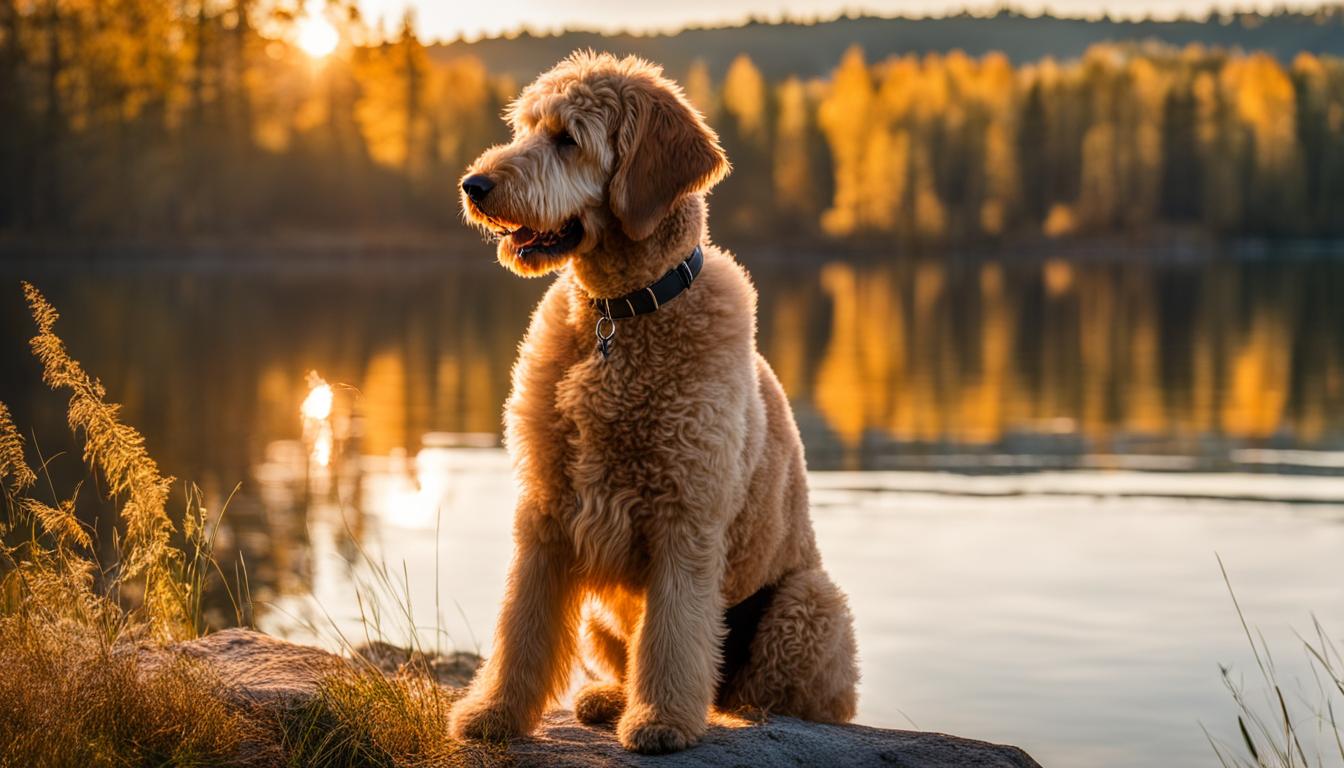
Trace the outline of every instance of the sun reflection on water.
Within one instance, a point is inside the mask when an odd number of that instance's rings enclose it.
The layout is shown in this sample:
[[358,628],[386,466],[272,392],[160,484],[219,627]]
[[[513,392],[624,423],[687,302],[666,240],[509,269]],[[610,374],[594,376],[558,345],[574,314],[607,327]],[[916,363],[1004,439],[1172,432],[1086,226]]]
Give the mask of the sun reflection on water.
[[325,420],[330,416],[333,402],[333,392],[331,386],[313,371],[308,374],[311,388],[301,407],[301,412],[306,419]]
[[333,432],[331,416],[334,398],[333,388],[314,371],[308,373],[309,391],[300,408],[304,423],[304,437],[310,445],[310,458],[313,464],[320,467],[326,467],[330,465],[335,437]]

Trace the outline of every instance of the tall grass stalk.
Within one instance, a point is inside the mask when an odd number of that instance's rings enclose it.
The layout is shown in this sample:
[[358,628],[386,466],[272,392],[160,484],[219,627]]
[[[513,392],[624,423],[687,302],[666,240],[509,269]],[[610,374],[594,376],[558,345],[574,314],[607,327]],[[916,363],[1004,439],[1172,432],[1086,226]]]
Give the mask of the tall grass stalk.
[[1344,765],[1344,731],[1336,713],[1344,704],[1344,659],[1317,619],[1313,617],[1314,637],[1298,636],[1309,664],[1315,686],[1315,692],[1286,691],[1272,653],[1262,633],[1251,630],[1220,556],[1218,563],[1242,629],[1251,650],[1258,679],[1253,695],[1242,678],[1234,677],[1231,667],[1220,665],[1220,673],[1237,709],[1237,740],[1230,744],[1216,739],[1206,730],[1205,735],[1223,768],[1322,768]]
[[34,286],[25,282],[22,288],[39,333],[30,340],[31,349],[43,367],[43,379],[52,389],[69,391],[67,419],[72,430],[83,436],[84,462],[98,469],[110,494],[121,501],[120,519],[126,532],[119,544],[117,584],[122,585],[138,579],[143,586],[143,599],[140,609],[151,633],[164,638],[189,636],[195,623],[188,610],[193,601],[189,581],[179,578],[184,560],[182,552],[169,544],[174,528],[165,510],[173,478],[163,475],[145,447],[142,434],[119,419],[120,405],[107,402],[105,387],[70,356],[61,338],[53,330],[59,315]]

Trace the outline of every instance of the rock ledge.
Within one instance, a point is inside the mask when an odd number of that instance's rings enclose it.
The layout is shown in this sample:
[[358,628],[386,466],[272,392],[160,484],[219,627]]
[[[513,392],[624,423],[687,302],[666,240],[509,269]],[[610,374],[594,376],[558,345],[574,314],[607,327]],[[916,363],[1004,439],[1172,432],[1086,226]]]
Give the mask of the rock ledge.
[[[648,757],[622,750],[610,728],[593,728],[578,723],[569,711],[551,711],[534,737],[514,741],[509,748],[509,763],[520,768],[538,767],[583,768],[618,766],[673,768],[708,768],[712,766],[898,766],[902,768],[1041,768],[1022,749],[934,733],[881,729],[857,725],[821,725],[778,716],[764,723],[735,727],[713,726],[698,746],[675,755]],[[203,661],[230,684],[231,694],[250,706],[292,707],[314,694],[321,678],[345,667],[349,661],[320,649],[290,643],[249,630],[228,630],[174,646],[169,650]],[[430,666],[445,684],[456,685],[464,683],[476,658],[460,654],[448,659],[430,659]],[[406,652],[382,645],[364,652],[377,665],[389,672],[408,657]]]

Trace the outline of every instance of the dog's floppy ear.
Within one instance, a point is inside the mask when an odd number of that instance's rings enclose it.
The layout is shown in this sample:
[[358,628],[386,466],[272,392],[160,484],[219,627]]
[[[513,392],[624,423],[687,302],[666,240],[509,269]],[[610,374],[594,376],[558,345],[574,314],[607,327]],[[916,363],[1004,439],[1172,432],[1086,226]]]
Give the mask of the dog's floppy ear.
[[630,88],[624,100],[624,115],[617,134],[617,165],[609,186],[610,207],[628,238],[638,241],[649,236],[678,200],[686,195],[707,190],[728,174],[730,166],[714,132],[674,88],[641,83]]

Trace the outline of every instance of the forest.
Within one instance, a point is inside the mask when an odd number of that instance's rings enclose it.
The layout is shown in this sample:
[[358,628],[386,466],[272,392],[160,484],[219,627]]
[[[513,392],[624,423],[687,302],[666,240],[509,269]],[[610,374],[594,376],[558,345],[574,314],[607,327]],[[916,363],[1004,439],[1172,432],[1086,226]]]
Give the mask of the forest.
[[[913,53],[875,58],[852,45],[826,74],[768,77],[749,55],[738,55],[721,71],[700,58],[670,75],[719,131],[736,171],[712,196],[715,231],[778,240],[804,238],[929,245],[1083,236],[1146,237],[1191,232],[1212,237],[1333,238],[1344,236],[1344,58],[1304,51],[1289,60],[1255,50],[1133,41],[1092,43],[1080,57],[1015,62],[1003,54]],[[394,27],[364,19],[349,0],[308,7],[339,36],[332,53],[316,57],[298,44],[304,6],[233,0],[220,4],[158,0],[0,0],[0,233],[9,237],[106,237],[159,239],[314,232],[462,235],[456,185],[465,165],[485,146],[508,139],[499,114],[522,83],[464,50],[426,44],[409,15]]]

